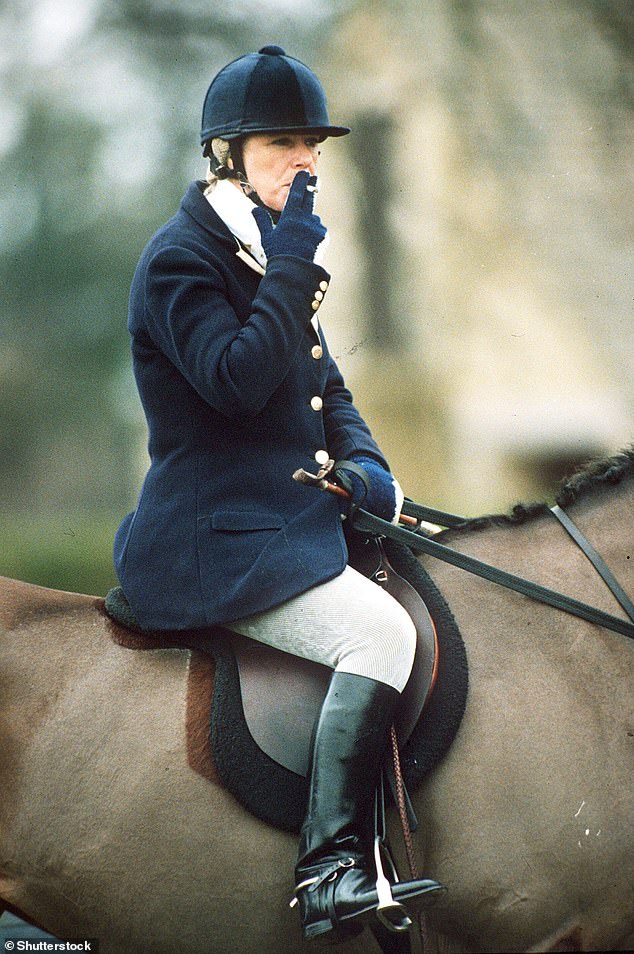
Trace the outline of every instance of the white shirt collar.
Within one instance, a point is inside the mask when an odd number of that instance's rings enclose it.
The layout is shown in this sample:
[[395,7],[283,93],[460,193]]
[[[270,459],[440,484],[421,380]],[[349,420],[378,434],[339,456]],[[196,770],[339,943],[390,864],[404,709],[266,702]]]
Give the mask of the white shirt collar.
[[[227,180],[219,180],[214,188],[205,192],[205,196],[212,207],[234,235],[252,254],[262,267],[266,267],[267,259],[262,247],[260,232],[251,211],[257,206],[246,195]],[[317,315],[313,315],[311,321],[315,330],[319,335],[319,325]]]
[[240,190],[228,180],[222,180],[217,182],[214,188],[204,193],[208,202],[234,235],[251,253],[264,268],[267,262],[266,256],[262,247],[260,232],[251,211],[257,206]]

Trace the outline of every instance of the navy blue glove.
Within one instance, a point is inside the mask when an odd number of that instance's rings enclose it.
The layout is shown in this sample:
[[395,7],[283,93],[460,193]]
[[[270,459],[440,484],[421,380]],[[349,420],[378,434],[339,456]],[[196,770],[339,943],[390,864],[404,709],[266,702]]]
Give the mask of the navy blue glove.
[[266,210],[258,205],[252,212],[261,235],[262,246],[268,259],[278,255],[288,255],[314,262],[319,248],[326,238],[327,232],[319,217],[313,212],[317,177],[303,170],[297,173],[292,183],[283,209],[277,225],[273,225],[272,219]]
[[[404,499],[402,489],[393,475],[374,459],[361,455],[355,456],[349,461],[342,461],[335,464],[333,474],[351,495],[351,509],[359,507],[392,523],[398,523]],[[354,467],[349,467],[350,463],[361,467],[363,473],[359,474]]]

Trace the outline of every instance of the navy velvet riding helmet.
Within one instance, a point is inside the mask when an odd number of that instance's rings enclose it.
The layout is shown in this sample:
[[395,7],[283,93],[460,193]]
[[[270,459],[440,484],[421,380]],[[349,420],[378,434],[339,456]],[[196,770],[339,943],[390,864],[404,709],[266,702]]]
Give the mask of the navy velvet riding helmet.
[[200,139],[208,156],[212,138],[234,139],[243,135],[276,131],[314,131],[324,138],[342,136],[350,132],[348,127],[330,125],[325,94],[318,77],[304,64],[287,54],[278,46],[265,46],[256,53],[249,53],[231,62],[218,73],[209,87],[204,101]]

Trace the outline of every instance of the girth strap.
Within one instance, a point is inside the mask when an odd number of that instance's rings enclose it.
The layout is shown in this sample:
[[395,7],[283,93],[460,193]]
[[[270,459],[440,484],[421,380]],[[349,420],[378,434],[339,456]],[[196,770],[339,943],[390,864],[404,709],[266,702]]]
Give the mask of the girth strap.
[[550,508],[551,511],[592,564],[627,614],[634,622],[634,604],[627,595],[616,579],[603,559],[569,517],[557,504],[556,505]]

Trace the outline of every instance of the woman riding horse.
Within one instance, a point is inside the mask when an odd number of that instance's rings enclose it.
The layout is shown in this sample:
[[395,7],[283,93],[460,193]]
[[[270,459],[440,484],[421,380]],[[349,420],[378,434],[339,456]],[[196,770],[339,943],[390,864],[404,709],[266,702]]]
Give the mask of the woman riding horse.
[[[334,669],[315,731],[307,812],[301,835],[295,889],[306,940],[331,932],[332,940],[349,937],[375,916],[378,900],[372,857],[372,820],[374,795],[396,704],[410,674],[415,650],[415,627],[404,609],[386,592],[349,566],[339,497],[319,494],[291,480],[293,471],[335,458],[356,504],[396,522],[404,496],[354,404],[317,323],[317,314],[331,278],[322,265],[328,232],[314,212],[320,142],[349,133],[349,128],[330,125],[324,92],[313,71],[274,45],[232,61],[212,80],[204,103],[200,141],[211,164],[207,183],[192,182],[175,216],[149,240],[132,283],[129,318],[134,370],[149,429],[150,465],[135,512],[124,519],[114,541],[118,577],[140,624],[148,629],[173,630],[221,626]],[[394,902],[428,903],[445,889],[435,881],[418,880],[393,885]]]

